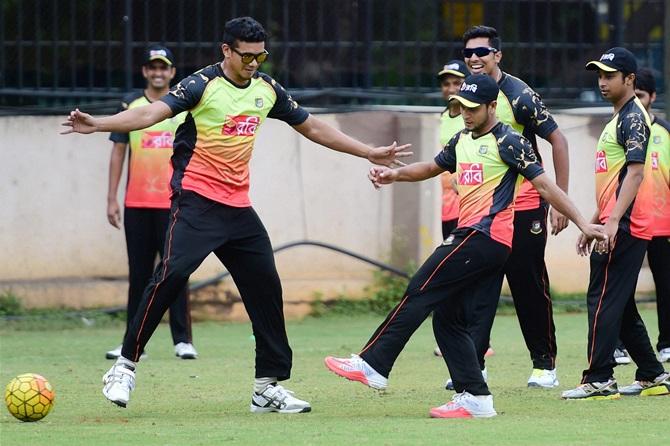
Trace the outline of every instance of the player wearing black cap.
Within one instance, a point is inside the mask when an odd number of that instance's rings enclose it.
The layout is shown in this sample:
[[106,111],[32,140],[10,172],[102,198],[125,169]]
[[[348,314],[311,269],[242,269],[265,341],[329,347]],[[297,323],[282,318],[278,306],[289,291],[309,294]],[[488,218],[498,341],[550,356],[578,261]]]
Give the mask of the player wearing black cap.
[[[107,205],[107,216],[109,223],[117,229],[121,229],[121,213],[117,197],[119,184],[127,151],[130,147],[123,223],[126,239],[129,270],[129,282],[126,332],[137,311],[144,291],[153,273],[157,255],[162,259],[166,230],[168,226],[170,203],[170,189],[172,142],[178,126],[184,121],[185,112],[144,129],[123,133],[111,133],[110,139],[113,143],[110,160]],[[174,58],[170,49],[160,45],[152,45],[146,49],[142,62],[142,73],[146,81],[146,89],[130,93],[123,98],[119,111],[136,108],[156,101],[169,92],[170,82],[175,77]],[[198,355],[192,343],[190,312],[187,287],[183,287],[177,300],[170,306],[169,320],[176,356],[185,359],[195,359]],[[105,354],[107,359],[117,359],[121,354],[121,345]]]
[[[604,224],[607,240],[597,243],[590,255],[590,280],[587,297],[589,331],[587,348],[588,366],[583,372],[580,386],[562,393],[563,399],[618,399],[620,394],[635,395],[661,395],[670,393],[670,374],[665,372],[661,363],[657,360],[644,324],[637,310],[634,295],[639,273],[649,241],[653,235],[653,190],[648,189],[643,181],[651,124],[650,116],[635,95],[635,83],[637,63],[632,53],[625,48],[615,47],[602,54],[599,60],[587,62],[586,69],[598,72],[598,83],[602,96],[613,105],[615,114],[605,127],[598,141],[595,168],[597,209],[591,221]],[[615,363],[613,354],[620,336],[637,367],[635,383],[619,390],[613,375]],[[582,234],[577,241],[577,250],[582,255],[589,255],[592,239]]]
[[536,158],[530,142],[510,127],[498,121],[495,115],[498,85],[489,75],[480,74],[467,77],[457,94],[450,98],[460,104],[466,129],[457,133],[433,161],[416,163],[397,169],[372,167],[368,176],[375,187],[397,181],[419,181],[434,177],[446,171],[454,172],[458,182],[460,201],[458,226],[425,262],[411,279],[403,298],[374,333],[361,352],[348,358],[326,357],[326,367],[338,375],[376,389],[385,389],[394,363],[412,334],[432,312],[434,333],[452,377],[456,393],[451,402],[430,410],[430,417],[452,418],[492,417],[496,415],[491,394],[480,372],[478,356],[469,328],[481,300],[497,302],[502,281],[502,270],[509,255],[512,243],[514,212],[512,204],[522,178],[528,178],[544,198],[566,215],[589,237],[600,237],[601,227],[588,224],[561,189],[548,179]]

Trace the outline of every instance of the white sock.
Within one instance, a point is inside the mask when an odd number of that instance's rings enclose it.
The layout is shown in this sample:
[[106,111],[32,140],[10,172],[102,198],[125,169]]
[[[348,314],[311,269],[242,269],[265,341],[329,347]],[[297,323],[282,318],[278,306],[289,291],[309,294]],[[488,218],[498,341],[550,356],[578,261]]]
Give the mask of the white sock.
[[274,377],[262,377],[260,378],[255,378],[254,383],[254,392],[259,393],[261,393],[268,385],[272,384],[276,384],[278,378]]
[[484,401],[492,397],[492,395],[473,395],[479,400]]
[[119,356],[116,361],[116,364],[124,365],[134,371],[136,367],[136,363],[122,356]]

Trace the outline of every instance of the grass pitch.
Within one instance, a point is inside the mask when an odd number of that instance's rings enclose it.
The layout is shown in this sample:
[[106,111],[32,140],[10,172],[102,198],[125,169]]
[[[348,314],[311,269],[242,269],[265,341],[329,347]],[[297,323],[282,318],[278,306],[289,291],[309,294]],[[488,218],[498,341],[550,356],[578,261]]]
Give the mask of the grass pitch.
[[[525,384],[532,367],[514,314],[497,317],[492,343],[497,354],[486,361],[498,417],[480,420],[440,420],[427,418],[429,408],[449,400],[452,393],[442,389],[448,373],[443,362],[431,354],[434,344],[430,323],[423,324],[398,360],[385,394],[339,378],[326,370],[322,361],[327,354],[346,355],[359,349],[382,318],[374,316],[320,318],[288,323],[288,330],[294,352],[293,378],[285,386],[313,404],[312,413],[292,415],[248,413],[253,373],[253,342],[249,323],[199,323],[194,326],[195,344],[201,356],[198,360],[186,361],[175,358],[167,326],[161,325],[148,346],[149,358],[139,363],[136,388],[128,408],[123,410],[106,401],[101,393],[101,376],[112,363],[104,359],[104,352],[117,344],[124,327],[114,326],[42,331],[0,327],[0,382],[4,386],[13,376],[31,371],[46,376],[56,389],[56,404],[49,416],[38,423],[21,423],[2,408],[0,418],[0,445],[123,445],[316,444],[358,444],[551,445],[656,445],[666,443],[670,397],[623,398],[617,401],[561,401],[560,391],[577,384],[585,364],[586,314],[560,314],[556,316],[559,351],[558,371],[561,384],[558,390],[527,389]],[[618,367],[615,374],[622,385],[633,381],[635,365]],[[655,311],[641,311],[653,340],[657,335]]]

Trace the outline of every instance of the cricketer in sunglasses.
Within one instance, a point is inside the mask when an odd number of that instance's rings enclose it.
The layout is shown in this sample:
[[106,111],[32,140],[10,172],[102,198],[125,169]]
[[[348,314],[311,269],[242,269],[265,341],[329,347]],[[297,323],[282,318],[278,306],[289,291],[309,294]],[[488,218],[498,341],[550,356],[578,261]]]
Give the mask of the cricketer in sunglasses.
[[[527,382],[528,386],[550,388],[558,386],[559,382],[556,373],[556,357],[557,351],[549,282],[544,257],[547,238],[547,215],[551,216],[552,234],[560,233],[569,223],[566,217],[548,206],[528,181],[524,181],[515,202],[513,247],[504,269],[511,291],[520,325],[533,365],[533,370]],[[465,63],[472,74],[486,74],[495,79],[499,87],[496,115],[501,122],[510,126],[529,140],[537,158],[541,162],[542,158],[537,145],[538,136],[551,143],[556,182],[563,191],[568,192],[569,168],[568,143],[538,94],[523,81],[501,70],[500,66],[503,54],[500,36],[495,28],[479,25],[466,30],[463,36],[463,55]],[[478,309],[482,312],[475,326],[471,327],[473,339],[477,345],[481,369],[485,370],[484,355],[489,345],[489,338],[496,309],[496,305]]]
[[268,117],[282,120],[309,139],[333,150],[368,159],[371,163],[388,166],[400,165],[398,158],[411,155],[406,144],[372,148],[348,136],[307,112],[271,77],[258,71],[260,65],[268,56],[265,46],[266,34],[261,24],[247,16],[226,22],[221,49],[225,60],[203,68],[180,82],[167,95],[147,106],[135,108],[106,118],[95,118],[78,110],[73,111],[64,125],[69,128],[62,133],[125,132],[146,127],[183,112],[188,112],[184,122],[178,129],[174,141],[171,212],[163,262],[158,265],[125,337],[120,358],[103,377],[103,393],[107,399],[120,406],[125,407],[135,386],[135,370],[141,354],[165,312],[201,262],[213,252],[231,273],[252,323],[256,343],[255,378],[250,404],[251,412],[305,413],[311,410],[310,403],[300,399],[277,383],[290,378],[292,355],[285,328],[281,287],[268,234],[249,201],[249,163],[258,129]]

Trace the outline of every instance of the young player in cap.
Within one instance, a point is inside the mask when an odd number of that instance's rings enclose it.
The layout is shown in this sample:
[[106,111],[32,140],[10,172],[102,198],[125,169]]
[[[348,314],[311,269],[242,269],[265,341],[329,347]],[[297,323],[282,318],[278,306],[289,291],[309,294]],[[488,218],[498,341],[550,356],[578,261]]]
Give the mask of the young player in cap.
[[[449,102],[449,97],[457,93],[465,77],[470,74],[463,60],[454,59],[446,63],[437,75],[443,97],[447,103],[447,106],[440,116],[440,146],[443,148],[453,136],[464,128],[463,120],[461,115],[459,103],[455,101]],[[440,175],[442,187],[442,210],[441,214],[442,226],[442,238],[446,239],[457,226],[459,205],[458,195],[454,185],[455,179],[448,171]],[[433,352],[435,356],[442,356],[439,347],[435,347]],[[447,383],[447,388],[453,391],[453,385],[450,379]],[[485,356],[493,355],[493,350],[489,347]]]
[[166,310],[174,301],[190,275],[212,251],[230,272],[238,288],[250,318],[256,343],[256,371],[250,406],[252,412],[304,413],[311,411],[311,406],[277,383],[289,379],[292,365],[292,353],[285,329],[281,287],[268,234],[249,201],[249,163],[258,129],[268,117],[282,120],[309,139],[333,150],[368,159],[373,163],[394,165],[398,157],[411,155],[404,146],[370,147],[348,136],[305,111],[291,97],[273,78],[257,70],[268,56],[265,46],[266,34],[261,24],[248,16],[226,22],[221,48],[224,59],[200,70],[180,82],[159,101],[105,118],[95,118],[78,110],[73,111],[64,125],[70,128],[63,133],[107,131],[125,132],[146,127],[186,111],[187,117],[179,129],[174,145],[172,186],[173,196],[164,260],[157,268],[124,341],[122,355],[103,378],[105,397],[116,404],[125,407],[135,386],[135,369],[141,353]]
[[[528,387],[543,388],[557,387],[559,383],[556,371],[557,349],[549,280],[544,258],[547,238],[547,215],[551,219],[552,234],[556,235],[568,225],[568,219],[555,209],[550,209],[529,181],[524,181],[514,204],[514,233],[512,250],[504,269],[513,299],[520,327],[533,364],[533,370],[527,382]],[[567,141],[539,96],[523,81],[501,70],[500,65],[503,56],[501,40],[496,29],[488,26],[474,26],[463,34],[463,57],[471,73],[483,73],[493,77],[500,89],[496,113],[499,120],[513,128],[529,140],[538,161],[542,161],[537,145],[537,136],[547,140],[551,144],[556,183],[564,192],[568,193],[569,167]],[[498,303],[484,309],[472,330],[480,357],[480,366],[484,369],[484,354],[488,347],[492,323]]]
[[432,417],[449,418],[491,417],[496,415],[491,394],[480,372],[479,360],[469,328],[481,300],[498,301],[503,271],[512,243],[514,211],[512,204],[522,176],[529,179],[544,198],[572,220],[589,237],[600,237],[601,226],[588,224],[563,191],[550,180],[537,160],[529,142],[510,127],[499,122],[495,116],[498,85],[489,75],[480,74],[467,77],[458,92],[451,100],[460,102],[465,129],[455,135],[433,161],[415,163],[399,169],[370,168],[369,178],[376,187],[396,181],[421,181],[449,171],[457,176],[460,200],[458,226],[417,271],[410,281],[404,297],[377,329],[361,352],[348,358],[327,357],[324,364],[335,374],[377,389],[385,389],[393,364],[416,329],[433,311],[433,329],[454,383],[456,394],[450,403],[429,410]]
[[[109,223],[117,229],[121,229],[121,213],[117,198],[119,185],[127,150],[130,149],[123,219],[128,257],[129,275],[126,333],[137,312],[144,291],[153,273],[157,254],[162,260],[170,206],[170,188],[172,145],[177,128],[186,118],[185,112],[144,129],[111,134],[109,139],[113,142],[110,160],[107,205],[107,216]],[[142,73],[147,82],[145,89],[128,94],[124,97],[119,111],[136,108],[155,102],[169,92],[170,82],[175,76],[174,58],[170,49],[160,45],[152,45],[146,49],[143,60]],[[190,311],[188,300],[188,289],[185,285],[169,308],[169,323],[176,356],[185,359],[196,359],[198,354],[192,343]],[[117,359],[121,354],[122,345],[106,353],[106,359]]]
[[[637,63],[632,53],[625,48],[615,47],[603,54],[599,60],[587,62],[586,69],[598,72],[598,83],[602,96],[613,105],[615,114],[603,131],[598,142],[595,167],[597,210],[592,219],[593,223],[603,223],[608,240],[597,243],[590,255],[590,281],[587,296],[589,330],[587,347],[588,367],[583,371],[581,385],[562,393],[563,399],[617,399],[621,393],[631,395],[657,395],[670,393],[670,374],[666,373],[654,353],[644,324],[637,310],[634,295],[639,273],[649,241],[653,235],[653,192],[642,187],[651,126],[650,116],[635,95],[635,78]],[[613,354],[620,337],[637,366],[635,383],[619,390],[613,374],[614,361]],[[577,242],[577,250],[582,255],[589,255],[592,239],[582,233]]]

